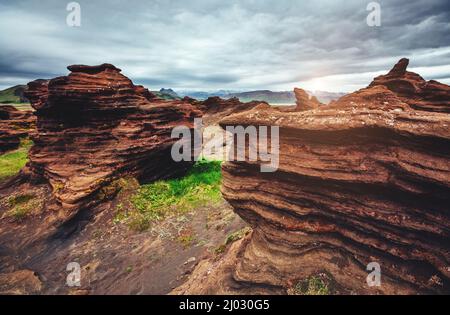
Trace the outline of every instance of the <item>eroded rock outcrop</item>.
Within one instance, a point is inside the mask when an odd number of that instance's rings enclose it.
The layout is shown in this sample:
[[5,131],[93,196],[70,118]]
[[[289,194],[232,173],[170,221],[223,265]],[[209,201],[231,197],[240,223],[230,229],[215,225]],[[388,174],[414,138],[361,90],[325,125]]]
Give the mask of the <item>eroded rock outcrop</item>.
[[446,85],[433,80],[425,81],[420,75],[406,70],[409,60],[404,58],[398,62],[388,74],[376,77],[368,87],[342,97],[336,101],[330,103],[329,107],[336,108],[340,108],[363,107],[373,109],[390,110],[394,109],[398,110],[414,110],[449,113],[450,111],[450,87]]
[[315,96],[311,96],[304,90],[300,88],[296,88],[295,87],[294,92],[296,99],[296,105],[297,103],[296,110],[298,111],[302,111],[319,108],[319,106],[325,105],[321,103],[320,103],[316,97]]
[[[260,162],[228,162],[223,165],[223,194],[241,217],[252,226],[253,232],[244,239],[234,244],[222,259],[211,259],[200,263],[190,280],[172,293],[285,293],[298,282],[318,274],[327,274],[330,279],[331,293],[388,294],[450,293],[450,128],[448,86],[433,82],[420,81],[419,76],[405,71],[406,61],[401,61],[388,75],[376,78],[369,87],[344,97],[328,107],[300,112],[283,112],[275,110],[252,110],[225,118],[221,123],[223,127],[231,125],[280,126],[280,162],[278,171],[271,173],[260,173]],[[381,286],[369,287],[366,280],[370,272],[365,269],[372,261],[381,267]],[[431,92],[431,86],[437,87],[439,98]]]
[[144,87],[135,85],[125,76],[121,74],[121,70],[108,63],[98,66],[89,66],[79,65],[69,66],[70,74],[47,81],[40,80],[29,83],[26,95],[36,110],[37,120],[37,135],[33,137],[34,145],[30,151],[28,167],[25,171],[33,178],[48,181],[53,189],[53,194],[58,202],[58,210],[63,210],[65,220],[78,211],[101,201],[107,193],[101,189],[119,177],[130,176],[149,181],[172,176],[184,171],[190,166],[190,162],[175,163],[170,155],[171,146],[177,139],[171,139],[171,131],[175,126],[184,125],[193,128],[193,119],[202,113],[186,101],[165,101],[157,98]]
[[15,149],[19,146],[21,138],[25,138],[29,136],[30,132],[34,131],[35,123],[35,118],[32,111],[20,110],[11,105],[2,105],[0,108],[0,153]]
[[210,97],[203,101],[198,101],[191,99],[186,99],[197,106],[203,113],[203,122],[207,125],[216,124],[223,118],[232,114],[238,113],[252,109],[258,106],[265,106],[266,108],[270,108],[270,106],[267,102],[255,101],[244,103],[237,98],[223,99],[219,97]]

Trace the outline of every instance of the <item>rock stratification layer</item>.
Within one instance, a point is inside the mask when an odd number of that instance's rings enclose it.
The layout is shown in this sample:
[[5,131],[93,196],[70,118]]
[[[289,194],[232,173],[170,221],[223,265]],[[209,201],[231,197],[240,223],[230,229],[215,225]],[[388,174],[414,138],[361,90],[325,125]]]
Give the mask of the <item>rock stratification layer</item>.
[[415,110],[448,113],[450,112],[450,88],[449,86],[433,80],[425,81],[420,75],[406,70],[409,60],[404,58],[398,62],[388,74],[379,76],[374,79],[368,87],[342,97],[336,101],[330,103],[330,108],[342,108],[363,107],[376,110]]
[[34,130],[35,124],[35,118],[32,111],[23,110],[19,110],[11,105],[2,105],[0,108],[0,153],[3,153],[9,150],[15,149],[19,146],[21,137],[22,138],[28,137],[30,133]]
[[121,70],[108,63],[98,66],[73,65],[68,67],[70,74],[47,81],[40,80],[29,83],[26,95],[36,110],[37,120],[37,131],[29,157],[28,171],[33,178],[48,180],[53,188],[53,193],[60,208],[71,213],[76,210],[102,200],[102,188],[121,176],[133,176],[143,180],[153,180],[165,177],[169,177],[186,170],[190,163],[174,163],[171,157],[171,146],[177,139],[171,139],[171,131],[176,126],[182,125],[192,128],[194,118],[201,116],[201,112],[188,102],[178,101],[165,101],[157,98],[145,88],[135,85],[125,76],[121,74]]
[[[259,162],[226,162],[223,167],[223,194],[241,217],[252,226],[253,232],[240,242],[233,245],[222,260],[203,261],[187,283],[176,289],[173,293],[283,293],[305,279],[318,274],[329,276],[332,293],[387,294],[450,293],[450,117],[448,113],[449,87],[438,83],[419,83],[418,75],[406,72],[405,61],[401,61],[388,75],[377,78],[369,87],[346,96],[326,108],[297,112],[283,112],[272,109],[255,109],[225,118],[221,123],[222,127],[235,125],[280,126],[280,162],[278,171],[273,173],[260,173]],[[366,280],[371,271],[366,268],[378,264],[381,269],[381,286],[369,286]],[[412,81],[422,87],[404,90],[402,84]],[[439,97],[432,97],[431,86],[439,90]]]
[[202,117],[204,125],[212,125],[216,124],[223,118],[227,116],[249,110],[257,106],[263,106],[270,107],[270,105],[265,102],[255,101],[243,103],[239,99],[234,97],[229,99],[223,99],[219,97],[210,97],[203,101],[197,101],[192,99],[184,98],[189,101],[199,108],[203,113]]

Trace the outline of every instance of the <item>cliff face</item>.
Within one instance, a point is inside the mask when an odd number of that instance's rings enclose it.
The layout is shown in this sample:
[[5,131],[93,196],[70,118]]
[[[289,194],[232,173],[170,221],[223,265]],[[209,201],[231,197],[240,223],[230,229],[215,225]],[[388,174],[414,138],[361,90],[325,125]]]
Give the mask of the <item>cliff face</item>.
[[4,105],[0,107],[0,153],[15,149],[19,146],[21,138],[27,137],[33,130],[35,126],[35,117],[31,111],[21,111],[10,105]]
[[201,116],[201,112],[188,103],[181,101],[166,101],[158,99],[150,92],[141,86],[136,86],[115,67],[109,63],[98,66],[90,66],[76,65],[67,67],[72,72],[67,76],[56,78],[49,81],[37,81],[29,83],[27,95],[36,111],[37,119],[37,131],[29,156],[30,160],[27,171],[33,178],[48,181],[53,189],[53,195],[58,202],[58,209],[64,210],[69,217],[80,209],[101,201],[99,194],[104,186],[123,176],[133,176],[143,180],[153,180],[174,175],[186,170],[190,163],[174,163],[170,155],[171,145],[178,139],[171,139],[171,130],[178,125],[183,125],[193,128],[193,118]]
[[[252,226],[253,232],[243,240],[233,245],[222,259],[202,262],[188,282],[173,293],[283,293],[300,281],[319,274],[327,274],[334,293],[387,294],[450,293],[450,194],[450,144],[449,87],[440,83],[420,81],[418,75],[404,71],[406,61],[401,61],[388,75],[376,78],[369,87],[343,97],[329,107],[298,112],[281,112],[274,109],[255,109],[225,118],[221,123],[223,127],[231,125],[280,126],[280,155],[278,172],[261,174],[258,162],[227,162],[223,167],[223,194],[241,217]],[[369,272],[365,268],[373,261],[381,266],[381,286],[369,287],[366,281]],[[405,81],[415,85],[414,89],[401,89]],[[439,97],[430,97],[431,89],[438,90]]]

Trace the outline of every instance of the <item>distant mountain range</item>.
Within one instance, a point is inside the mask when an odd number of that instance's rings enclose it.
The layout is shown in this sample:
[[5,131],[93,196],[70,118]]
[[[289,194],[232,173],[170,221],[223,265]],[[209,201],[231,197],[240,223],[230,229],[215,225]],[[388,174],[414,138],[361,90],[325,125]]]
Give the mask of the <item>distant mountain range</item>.
[[209,97],[217,96],[223,98],[230,98],[230,96],[229,95],[236,91],[223,90],[211,91],[213,92],[197,91],[181,90],[176,93],[183,97],[186,96],[199,100],[204,100],[208,98]]
[[[295,96],[293,91],[279,91],[261,90],[241,92],[221,90],[210,92],[196,91],[178,91],[177,94],[181,97],[188,96],[199,100],[203,100],[213,96],[218,96],[225,99],[235,97],[239,98],[241,102],[247,102],[255,100],[268,102],[270,104],[295,104],[296,101]],[[347,93],[340,93],[321,91],[307,91],[308,94],[316,96],[320,102],[327,104],[332,100],[335,100],[345,95]]]
[[[239,98],[241,102],[258,101],[264,101],[270,104],[295,104],[296,101],[295,96],[293,91],[279,91],[261,90],[240,92],[228,90],[220,90],[208,92],[202,91],[191,91],[185,90],[175,91],[169,88],[163,88],[158,91],[151,91],[156,95],[161,98],[169,100],[181,99],[185,96],[200,100],[204,100],[213,96],[218,96],[224,99],[235,97]],[[0,103],[26,103],[29,101],[23,96],[23,92],[27,85],[18,85],[13,87],[0,91]],[[320,102],[327,104],[332,100],[335,100],[345,95],[345,93],[339,93],[320,91],[307,91],[308,94],[316,96]]]

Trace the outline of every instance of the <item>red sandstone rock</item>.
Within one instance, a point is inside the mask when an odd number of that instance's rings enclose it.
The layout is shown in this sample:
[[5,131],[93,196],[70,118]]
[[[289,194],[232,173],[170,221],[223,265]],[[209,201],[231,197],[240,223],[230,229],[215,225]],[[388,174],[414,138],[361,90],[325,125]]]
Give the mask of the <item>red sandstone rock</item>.
[[[280,163],[278,171],[273,173],[260,173],[260,162],[228,162],[223,165],[222,194],[241,217],[253,227],[253,233],[231,247],[222,259],[213,259],[201,262],[189,281],[172,292],[194,294],[285,293],[297,283],[317,274],[327,274],[331,280],[331,293],[388,294],[450,293],[450,211],[450,124],[448,86],[439,83],[421,81],[417,75],[404,72],[407,61],[401,61],[388,75],[379,77],[367,88],[343,97],[331,106],[302,112],[282,112],[275,109],[261,110],[256,109],[227,117],[220,123],[224,127],[231,125],[280,126]],[[365,268],[372,261],[381,265],[381,287],[368,287],[366,280],[369,273]],[[432,101],[431,84],[440,95]],[[415,89],[404,89],[411,85]]]
[[394,77],[401,77],[405,76],[407,67],[409,63],[409,59],[405,58],[401,58],[397,63],[389,72],[387,76]]
[[29,98],[30,102],[36,110],[37,109],[41,109],[45,106],[48,93],[48,80],[39,79],[28,83],[28,88],[24,93],[25,96]]
[[323,105],[325,104],[320,103],[316,97],[314,96],[310,97],[308,93],[304,90],[299,88],[295,88],[294,91],[294,95],[295,93],[297,107],[296,108],[297,111],[301,111],[319,108],[319,106]]
[[20,143],[20,139],[28,137],[30,132],[34,129],[35,125],[35,117],[31,111],[22,111],[17,109],[13,106],[9,105],[2,105],[0,108],[0,153],[3,153],[9,150],[16,149]]
[[187,99],[187,101],[191,103],[196,105],[203,113],[203,123],[206,125],[217,124],[219,120],[223,118],[232,114],[238,113],[249,110],[258,106],[263,106],[266,108],[270,108],[270,105],[265,102],[255,101],[244,103],[240,102],[238,98],[223,99],[219,97],[210,97],[204,101],[196,101],[192,99]]
[[122,176],[131,176],[148,181],[169,177],[185,171],[191,163],[175,163],[170,156],[171,146],[177,139],[171,139],[171,131],[175,126],[184,125],[193,128],[193,118],[200,116],[201,112],[188,102],[159,100],[150,92],[141,86],[136,86],[115,67],[109,63],[98,66],[73,65],[67,68],[72,72],[67,76],[60,77],[47,81],[36,81],[29,83],[29,89],[26,94],[36,111],[37,119],[37,131],[29,157],[28,171],[34,178],[47,180],[53,188],[53,194],[58,202],[58,210],[65,212],[62,216],[65,221],[79,210],[101,202],[103,197],[102,188]]
[[37,294],[41,291],[43,286],[39,278],[36,273],[30,270],[18,270],[18,271],[7,273],[0,273],[0,294],[5,295],[24,295]]
[[260,104],[265,102],[256,101],[245,103],[240,102],[238,98],[231,98],[226,100],[219,97],[210,97],[206,100],[201,102],[201,105],[200,105],[205,113],[214,113],[226,111],[230,111],[230,113],[227,112],[227,114],[235,113],[251,109],[256,106]]
[[409,61],[408,59],[404,58],[398,62],[388,74],[376,77],[368,87],[347,95],[334,102],[330,103],[330,107],[337,108],[355,107],[356,106],[374,109],[383,109],[387,110],[391,109],[404,110],[413,109],[425,111],[450,113],[450,87],[446,85],[433,80],[426,81],[419,75],[415,73],[406,71]]

